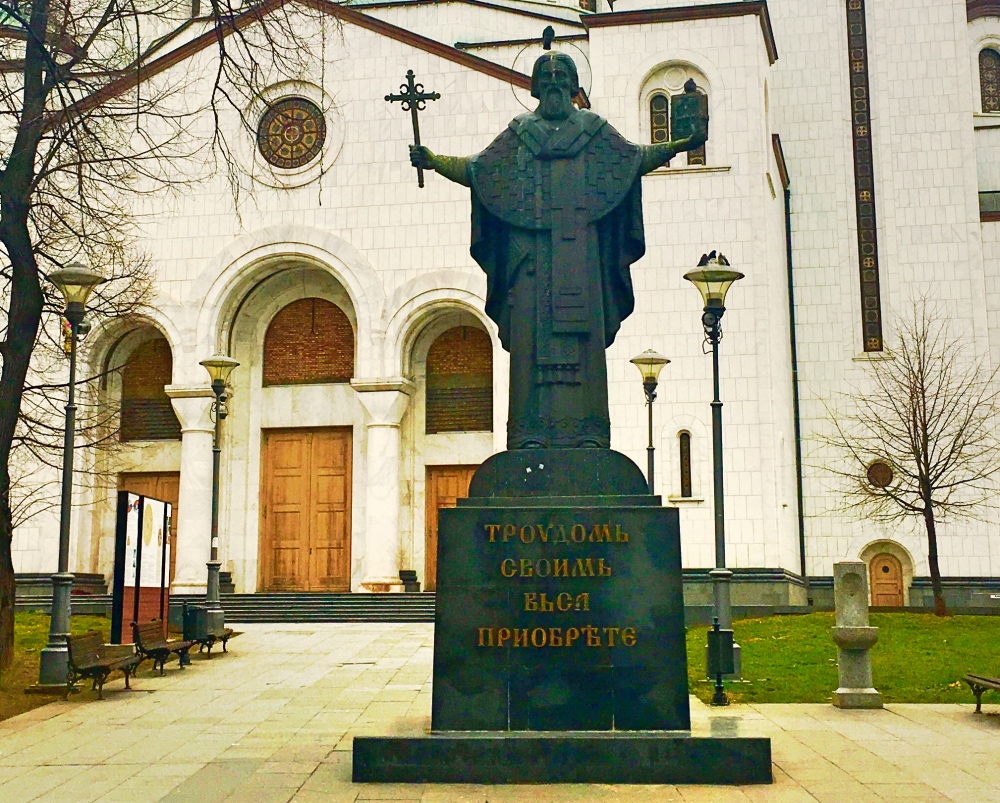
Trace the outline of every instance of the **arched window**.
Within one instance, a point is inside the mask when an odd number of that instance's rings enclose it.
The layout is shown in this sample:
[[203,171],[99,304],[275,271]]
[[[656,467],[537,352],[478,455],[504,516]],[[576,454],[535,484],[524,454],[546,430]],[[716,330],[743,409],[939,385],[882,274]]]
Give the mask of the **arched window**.
[[685,431],[681,431],[678,438],[680,465],[680,497],[685,498],[692,497],[691,443],[691,434]]
[[293,302],[282,309],[272,320],[265,335],[263,353],[263,385],[317,384],[349,382],[354,373],[354,330],[346,314],[333,303],[319,298],[307,298]]
[[650,100],[650,118],[651,140],[653,144],[663,143],[669,140],[669,97],[662,93],[655,93]]
[[[669,141],[673,133],[670,128],[671,124],[671,107],[674,99],[684,93],[684,84],[693,80],[697,92],[705,96],[707,83],[702,74],[687,65],[671,64],[658,69],[646,83],[644,94],[648,99],[648,121],[650,141],[654,144]],[[687,153],[687,166],[706,165],[706,150],[705,145]]]
[[493,431],[493,379],[492,344],[489,335],[484,331],[475,327],[461,326],[449,329],[440,335],[429,348],[426,363],[426,433],[485,431]]
[[181,438],[180,425],[169,398],[164,391],[164,386],[172,381],[172,356],[169,344],[164,337],[158,336],[139,345],[125,364],[122,372],[121,437],[122,441],[159,440],[177,440]]
[[979,58],[980,81],[982,113],[1000,112],[1000,53],[993,49],[987,48],[980,51]]

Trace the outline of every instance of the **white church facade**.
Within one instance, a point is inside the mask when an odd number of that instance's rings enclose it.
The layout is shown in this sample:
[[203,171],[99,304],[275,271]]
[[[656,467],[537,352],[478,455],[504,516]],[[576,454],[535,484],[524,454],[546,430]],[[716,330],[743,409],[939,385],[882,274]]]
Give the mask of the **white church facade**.
[[[642,180],[647,254],[631,268],[637,306],[608,352],[612,446],[645,466],[646,414],[640,376],[628,360],[649,347],[668,357],[655,401],[656,492],[680,510],[684,567],[707,570],[714,565],[710,357],[704,353],[700,297],[682,275],[714,248],[747,276],[729,292],[721,348],[725,433],[727,562],[737,573],[736,603],[806,604],[808,577],[828,578],[837,559],[880,560],[894,578],[883,604],[917,602],[929,569],[921,527],[879,525],[845,515],[818,436],[827,428],[827,404],[861,380],[864,366],[895,341],[894,319],[922,296],[939,303],[975,351],[1000,364],[1000,2],[977,0],[746,0],[742,2],[562,0],[392,0],[328,6],[330,23],[309,76],[274,84],[253,110],[261,132],[239,152],[258,182],[237,207],[223,175],[146,211],[145,236],[157,281],[146,317],[94,330],[85,343],[85,360],[94,374],[116,367],[102,391],[122,402],[122,444],[109,468],[118,487],[174,502],[174,593],[204,591],[211,519],[212,395],[201,360],[219,352],[237,359],[222,446],[220,558],[237,591],[400,591],[400,570],[414,570],[425,589],[433,589],[437,510],[464,494],[474,467],[505,446],[508,362],[485,308],[486,279],[470,255],[469,191],[429,172],[421,190],[408,160],[411,117],[386,100],[412,70],[427,90],[441,93],[420,115],[421,138],[435,153],[462,156],[480,152],[516,116],[532,106],[527,79],[547,25],[555,29],[552,47],[574,57],[589,106],[634,143],[669,137],[669,104],[690,78],[708,98],[711,131],[703,152],[678,157]],[[940,532],[941,570],[964,604],[983,604],[1000,579],[1000,510],[995,501],[978,520],[946,522]],[[71,570],[110,576],[114,557],[114,489],[80,490],[74,514]],[[15,571],[53,572],[57,550],[57,519],[43,514],[14,532]],[[200,70],[211,53],[195,51],[165,70]],[[164,48],[181,47],[198,33],[197,24]]]

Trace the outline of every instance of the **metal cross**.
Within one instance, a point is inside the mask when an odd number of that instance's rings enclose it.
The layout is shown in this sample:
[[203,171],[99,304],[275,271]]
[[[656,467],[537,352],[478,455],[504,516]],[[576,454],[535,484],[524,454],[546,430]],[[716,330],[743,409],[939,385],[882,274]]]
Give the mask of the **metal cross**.
[[[401,102],[403,110],[411,113],[414,136],[414,146],[420,146],[420,139],[418,113],[426,108],[426,101],[440,99],[441,95],[436,92],[425,92],[422,84],[415,83],[415,78],[413,70],[408,70],[406,75],[407,83],[400,84],[400,94],[389,94],[384,97],[387,102]],[[419,188],[424,188],[423,169],[418,167],[418,184]]]

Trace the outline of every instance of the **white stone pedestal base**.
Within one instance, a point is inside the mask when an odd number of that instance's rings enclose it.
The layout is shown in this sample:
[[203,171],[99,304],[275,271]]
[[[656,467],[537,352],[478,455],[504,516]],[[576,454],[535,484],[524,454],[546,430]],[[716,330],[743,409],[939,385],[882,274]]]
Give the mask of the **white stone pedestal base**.
[[832,693],[832,701],[834,706],[845,709],[882,709],[883,705],[880,693],[875,688],[839,688]]
[[379,578],[366,578],[360,585],[361,592],[376,593],[403,593],[404,587],[398,577],[394,578]]

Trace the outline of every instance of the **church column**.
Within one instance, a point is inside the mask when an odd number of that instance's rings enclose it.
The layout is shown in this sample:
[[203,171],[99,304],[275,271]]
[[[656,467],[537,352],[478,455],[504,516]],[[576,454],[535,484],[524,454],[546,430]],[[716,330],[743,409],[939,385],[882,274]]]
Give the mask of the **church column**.
[[365,543],[364,576],[361,584],[365,590],[376,592],[402,590],[399,575],[400,549],[400,424],[413,388],[413,384],[405,380],[393,380],[381,382],[351,382],[369,418],[366,424]]
[[165,388],[181,426],[182,439],[177,521],[176,568],[171,584],[171,593],[205,593],[207,580],[207,563],[210,553],[212,489],[212,448],[214,427],[211,416],[213,393],[208,386],[187,387],[173,385]]

